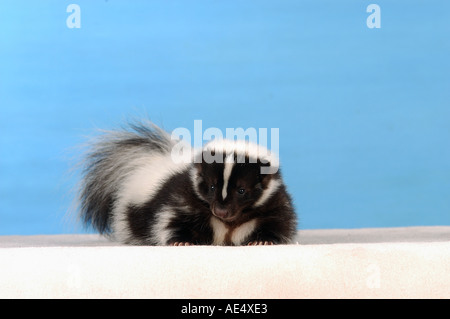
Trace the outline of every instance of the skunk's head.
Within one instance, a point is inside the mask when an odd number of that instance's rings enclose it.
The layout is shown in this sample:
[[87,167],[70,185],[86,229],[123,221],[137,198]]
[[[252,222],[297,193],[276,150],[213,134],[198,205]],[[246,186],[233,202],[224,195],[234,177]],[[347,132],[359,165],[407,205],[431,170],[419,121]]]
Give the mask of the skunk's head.
[[281,184],[281,177],[278,171],[278,159],[266,149],[256,145],[241,141],[218,140],[209,143],[195,156],[192,180],[196,193],[200,198],[208,203],[212,214],[223,221],[231,223],[243,218],[245,214],[265,204]]

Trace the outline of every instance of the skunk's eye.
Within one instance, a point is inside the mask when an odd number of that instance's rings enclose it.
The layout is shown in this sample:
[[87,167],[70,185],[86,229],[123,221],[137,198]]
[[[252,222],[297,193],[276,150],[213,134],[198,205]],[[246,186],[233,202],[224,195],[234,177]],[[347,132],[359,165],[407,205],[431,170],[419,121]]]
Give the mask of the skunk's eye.
[[213,183],[210,187],[210,190],[213,191],[215,190],[215,186]]
[[240,188],[240,190],[239,188],[237,192],[241,195],[243,195],[245,193],[245,189],[244,188]]

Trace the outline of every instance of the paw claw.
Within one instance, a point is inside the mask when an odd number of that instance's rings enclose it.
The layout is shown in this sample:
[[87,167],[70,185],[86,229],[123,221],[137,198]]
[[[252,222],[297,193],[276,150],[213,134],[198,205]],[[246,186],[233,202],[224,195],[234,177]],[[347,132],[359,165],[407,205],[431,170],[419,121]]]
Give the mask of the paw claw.
[[248,246],[263,245],[273,245],[275,244],[271,241],[253,241],[248,243]]
[[173,242],[175,243],[171,243],[170,246],[191,246],[195,244],[188,242]]

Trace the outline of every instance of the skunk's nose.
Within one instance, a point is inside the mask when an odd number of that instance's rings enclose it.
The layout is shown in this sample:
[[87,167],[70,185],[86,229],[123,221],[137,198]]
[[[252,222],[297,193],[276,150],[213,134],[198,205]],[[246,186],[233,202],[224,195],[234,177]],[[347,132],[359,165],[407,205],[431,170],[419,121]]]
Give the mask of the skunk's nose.
[[220,205],[215,205],[214,210],[214,215],[217,217],[222,218],[226,218],[228,215],[228,210],[225,208],[218,206]]

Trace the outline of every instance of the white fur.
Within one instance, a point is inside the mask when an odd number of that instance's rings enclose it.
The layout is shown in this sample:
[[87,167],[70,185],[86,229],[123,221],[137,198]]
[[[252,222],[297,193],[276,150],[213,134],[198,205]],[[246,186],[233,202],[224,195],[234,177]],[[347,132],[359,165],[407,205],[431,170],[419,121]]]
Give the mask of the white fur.
[[213,230],[213,245],[225,245],[225,239],[229,232],[232,231],[231,236],[231,242],[235,245],[241,245],[255,229],[257,225],[257,220],[253,219],[240,225],[232,230],[229,229],[222,221],[215,217],[211,217],[210,224]]
[[158,245],[167,245],[170,237],[172,233],[168,226],[171,221],[175,216],[174,211],[169,207],[163,206],[156,216],[156,222],[151,233],[153,240],[157,240],[156,241]]
[[162,184],[175,174],[187,168],[188,163],[176,163],[172,161],[170,156],[163,154],[156,153],[151,155],[139,156],[134,160],[131,161],[130,165],[136,167],[124,180],[117,193],[119,195],[113,209],[113,222],[112,226],[116,237],[120,240],[125,240],[130,237],[130,233],[127,221],[123,216],[128,205],[141,205],[150,200],[160,188]]
[[234,230],[231,237],[231,240],[234,245],[241,245],[255,229],[257,224],[257,220],[256,219],[252,219],[252,220],[246,222],[239,226],[235,229]]
[[129,229],[129,225],[127,220],[126,215],[122,214],[120,215],[116,215],[113,220],[113,224],[112,227],[114,231],[113,230],[112,236],[116,242],[117,241],[124,243],[128,243],[132,244],[131,240],[133,240],[131,233]]
[[190,172],[190,176],[194,191],[199,198],[206,201],[206,200],[200,192],[198,188],[199,184],[203,181],[203,178],[199,176],[198,177],[198,172],[196,168],[194,168],[196,167],[192,168]]
[[136,170],[125,180],[121,188],[119,200],[124,202],[138,205],[144,203],[153,197],[163,183],[169,178],[187,168],[187,163],[174,163],[169,156],[158,154],[154,155],[139,159],[140,164]]
[[224,201],[227,196],[227,190],[229,178],[231,174],[234,164],[234,155],[228,155],[226,158],[224,165],[223,179],[224,181],[222,192],[222,197]]
[[[209,151],[220,151],[226,154],[231,154],[235,153],[239,155],[246,155],[252,158],[257,158],[264,162],[269,162],[272,169],[270,173],[274,173],[278,170],[279,164],[279,160],[277,156],[269,151],[268,149],[260,145],[244,140],[235,140],[219,139],[215,139],[206,144],[203,149]],[[238,157],[239,162],[239,156]]]
[[210,220],[210,224],[213,230],[213,245],[224,245],[225,239],[225,237],[228,231],[228,229],[224,223],[217,218],[213,216],[212,216]]
[[261,196],[253,205],[254,208],[259,207],[265,204],[267,201],[273,194],[281,185],[282,184],[281,180],[272,178],[269,183],[268,186],[263,192]]

